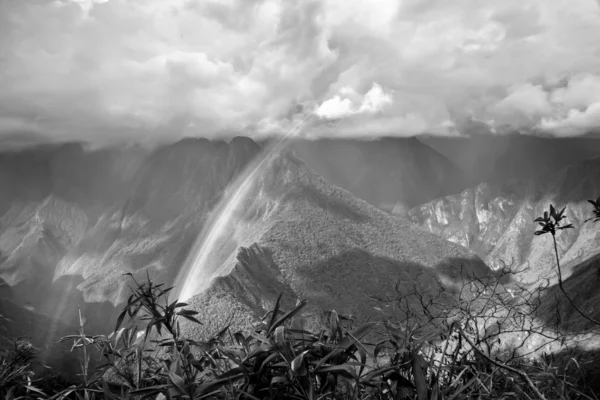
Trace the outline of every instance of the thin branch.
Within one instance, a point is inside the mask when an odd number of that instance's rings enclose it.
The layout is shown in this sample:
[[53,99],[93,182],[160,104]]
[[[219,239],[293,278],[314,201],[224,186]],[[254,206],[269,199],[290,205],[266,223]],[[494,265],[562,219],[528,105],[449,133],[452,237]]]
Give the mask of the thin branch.
[[540,392],[525,372],[514,368],[499,362],[493,359],[487,355],[478,348],[474,344],[463,331],[463,330],[459,328],[461,335],[478,354],[484,358],[489,362],[495,365],[500,368],[518,375],[527,383],[530,388],[536,395],[540,400],[546,400],[545,396]]

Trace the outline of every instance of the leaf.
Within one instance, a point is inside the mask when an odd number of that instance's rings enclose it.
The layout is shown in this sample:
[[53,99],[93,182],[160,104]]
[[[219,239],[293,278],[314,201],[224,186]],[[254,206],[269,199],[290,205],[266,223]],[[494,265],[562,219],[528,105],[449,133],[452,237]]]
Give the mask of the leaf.
[[202,322],[201,322],[194,317],[190,315],[180,315],[184,318],[200,325],[203,325]]
[[211,340],[221,340],[224,335],[228,330],[230,326],[231,325],[228,325],[226,326],[214,336]]
[[367,354],[365,350],[361,348],[359,348],[358,353],[359,351],[360,362],[360,366],[358,374],[358,376],[361,376],[363,372],[366,365],[367,358]]
[[562,217],[566,209],[566,205],[558,214],[559,217]]
[[338,313],[334,310],[332,310],[330,314],[330,323],[331,329],[334,335],[334,336],[337,340],[341,340],[341,330],[339,324],[339,320]]
[[395,364],[391,366],[383,367],[372,371],[367,374],[362,378],[360,380],[361,383],[367,383],[371,382],[374,378],[380,375],[382,375],[390,371],[396,370],[398,368]]
[[257,340],[265,344],[270,344],[270,342],[268,338],[267,337],[255,332],[251,331],[250,330],[249,335],[250,335]]
[[309,350],[305,350],[293,359],[291,363],[291,370],[295,376],[305,376],[308,372],[306,367],[304,363],[304,358],[309,352]]
[[135,390],[129,392],[129,395],[134,396],[145,396],[153,394],[161,393],[163,391],[168,389],[170,385],[165,384],[161,385],[153,386]]
[[273,330],[300,311],[307,304],[306,300],[302,300],[296,307],[285,314],[278,320],[272,325],[268,328],[267,334],[269,334],[273,332]]
[[265,367],[271,362],[273,361],[280,356],[279,353],[273,352],[275,353],[272,353],[264,359],[259,369],[258,374],[260,375]]
[[277,317],[277,314],[279,311],[282,294],[280,294],[277,299],[272,313],[271,318],[267,327],[267,331],[269,334],[272,330]]
[[419,354],[413,349],[411,351],[412,366],[412,370],[415,381],[415,385],[418,397],[418,400],[428,400],[428,387],[425,375],[421,367],[422,361]]
[[179,311],[178,310],[177,315],[185,316],[183,315],[191,315],[189,316],[197,315],[198,313],[198,311],[185,309],[183,309]]
[[276,376],[271,379],[270,385],[269,385],[272,390],[273,386],[280,384],[285,384],[288,382],[286,377],[282,376]]
[[169,372],[169,376],[170,380],[174,386],[180,394],[184,395],[186,394],[185,383],[184,379],[178,374],[174,372],[170,371]]
[[123,321],[126,314],[129,309],[127,306],[119,315],[117,319],[116,326],[114,330],[114,331],[118,331]]
[[442,400],[442,396],[437,379],[434,384],[430,398],[430,400]]
[[242,367],[236,367],[222,374],[217,377],[217,380],[236,380],[244,376],[245,376],[246,370]]
[[127,328],[122,328],[112,333],[115,334],[115,341],[114,339],[115,347],[119,346],[118,345],[118,344]]
[[336,375],[341,375],[351,379],[358,380],[358,377],[354,368],[347,364],[341,364],[343,365],[338,365],[322,367],[316,370],[317,373],[330,373]]
[[105,397],[105,399],[112,400],[118,400],[118,398],[117,397],[113,395],[108,386],[108,384],[107,382],[103,380],[102,383],[103,393]]
[[369,322],[365,324],[364,324],[357,328],[352,332],[351,333],[352,336],[357,339],[361,339],[378,325],[378,323],[374,322]]

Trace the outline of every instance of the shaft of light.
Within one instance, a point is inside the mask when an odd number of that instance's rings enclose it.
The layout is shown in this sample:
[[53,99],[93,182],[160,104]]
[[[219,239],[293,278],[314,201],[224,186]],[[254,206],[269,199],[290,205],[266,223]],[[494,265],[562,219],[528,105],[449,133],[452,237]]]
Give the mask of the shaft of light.
[[211,254],[221,238],[228,234],[228,228],[237,209],[247,197],[257,177],[272,155],[281,151],[292,137],[296,135],[306,124],[310,117],[305,117],[299,124],[275,142],[266,148],[262,152],[231,185],[232,192],[231,196],[224,197],[217,207],[213,218],[204,228],[189,254],[178,276],[176,286],[176,293],[180,301],[185,301],[205,290],[213,279],[219,276],[221,263],[210,259]]

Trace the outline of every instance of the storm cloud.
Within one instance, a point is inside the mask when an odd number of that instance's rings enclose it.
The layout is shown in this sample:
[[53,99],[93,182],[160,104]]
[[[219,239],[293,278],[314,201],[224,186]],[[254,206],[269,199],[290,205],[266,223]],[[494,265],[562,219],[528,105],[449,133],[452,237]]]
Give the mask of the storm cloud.
[[334,137],[410,136],[419,134],[460,135],[475,125],[481,133],[513,131],[543,132],[564,137],[596,132],[600,126],[600,6],[596,0],[452,0],[325,0],[321,1],[267,0],[0,0],[0,135],[8,136],[37,134],[52,140],[81,139],[99,143],[134,138],[143,141],[169,140],[185,136],[214,137],[240,135],[259,137],[283,134],[308,116],[313,116],[302,135]]

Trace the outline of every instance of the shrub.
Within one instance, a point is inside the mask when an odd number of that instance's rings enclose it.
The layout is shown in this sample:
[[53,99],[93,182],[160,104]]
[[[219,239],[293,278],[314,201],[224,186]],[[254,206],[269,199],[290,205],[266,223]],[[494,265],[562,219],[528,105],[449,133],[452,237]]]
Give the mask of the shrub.
[[[537,318],[551,312],[540,299],[551,283],[543,283],[532,289],[520,285],[515,280],[510,288],[499,283],[518,274],[505,264],[495,280],[469,275],[458,290],[446,290],[439,281],[435,290],[424,292],[416,288],[406,293],[398,285],[396,296],[390,299],[379,298],[381,319],[356,327],[351,318],[330,309],[326,323],[314,333],[303,328],[293,321],[307,304],[303,300],[287,311],[281,308],[281,295],[275,305],[259,322],[245,330],[233,332],[228,326],[212,337],[204,339],[183,337],[180,325],[181,319],[201,325],[186,303],[169,300],[170,289],[149,279],[142,283],[135,280],[127,303],[118,317],[114,332],[109,335],[90,335],[85,332],[85,318],[80,314],[80,328],[77,334],[65,337],[81,355],[81,382],[68,385],[36,379],[32,371],[35,349],[27,342],[18,340],[0,357],[0,395],[6,398],[77,399],[361,399],[498,399],[521,398],[554,399],[596,399],[590,387],[589,358],[584,350],[565,346],[571,337],[560,330],[560,312],[556,318],[556,326],[545,326]],[[554,241],[559,281],[564,295],[571,301],[562,286],[562,276],[555,235],[561,230],[572,227],[563,223],[565,209],[558,211],[551,205],[550,210],[536,220],[541,226],[536,235],[551,234]],[[92,354],[98,354],[105,363],[95,368],[89,367]],[[557,353],[544,351],[551,343],[564,350]],[[600,202],[590,202],[595,206],[596,218]]]

